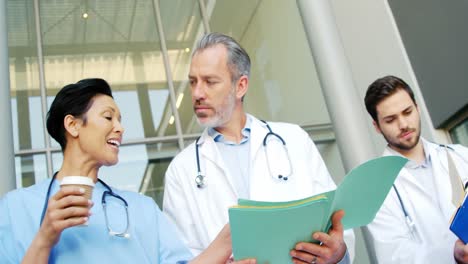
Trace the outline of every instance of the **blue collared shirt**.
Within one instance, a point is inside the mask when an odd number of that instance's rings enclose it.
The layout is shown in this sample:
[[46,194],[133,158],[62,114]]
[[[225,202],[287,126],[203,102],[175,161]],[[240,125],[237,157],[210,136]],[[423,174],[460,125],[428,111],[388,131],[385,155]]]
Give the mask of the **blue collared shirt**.
[[210,135],[216,143],[226,167],[225,169],[230,177],[239,197],[237,198],[249,198],[249,176],[250,154],[250,136],[251,118],[247,116],[246,124],[242,130],[243,137],[239,143],[233,142],[228,140],[220,133],[213,128],[208,129],[208,135]]

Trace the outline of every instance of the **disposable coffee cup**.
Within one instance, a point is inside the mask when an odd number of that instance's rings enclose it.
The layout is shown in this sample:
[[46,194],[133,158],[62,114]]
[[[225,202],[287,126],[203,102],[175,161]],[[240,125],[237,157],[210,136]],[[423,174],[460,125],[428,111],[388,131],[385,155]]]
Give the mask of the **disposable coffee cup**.
[[[95,185],[92,179],[88,177],[84,176],[66,176],[62,178],[60,185],[61,186],[73,186],[83,188],[85,191],[83,195],[83,196],[89,200],[91,200],[94,186]],[[81,226],[87,226],[87,223],[86,223]]]

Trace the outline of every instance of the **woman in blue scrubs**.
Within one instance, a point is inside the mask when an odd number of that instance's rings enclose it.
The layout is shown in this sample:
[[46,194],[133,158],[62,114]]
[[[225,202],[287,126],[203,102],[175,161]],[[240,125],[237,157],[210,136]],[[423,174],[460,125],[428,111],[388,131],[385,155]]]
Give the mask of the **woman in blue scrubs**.
[[[0,201],[0,263],[184,263],[192,258],[191,254],[178,237],[174,228],[163,215],[152,199],[137,193],[118,190],[110,187],[98,178],[98,171],[103,166],[110,166],[118,163],[118,154],[124,130],[121,124],[121,115],[118,107],[113,99],[111,90],[107,82],[101,79],[86,79],[62,88],[56,96],[47,116],[47,128],[49,133],[61,146],[63,154],[63,164],[54,177],[27,188],[15,190],[5,195]],[[190,263],[224,263],[230,257],[231,251],[229,227],[226,227],[208,249]],[[91,201],[83,197],[83,188],[68,186],[60,188],[59,184],[63,177],[74,175],[87,176],[95,183]],[[238,263],[250,263],[249,259]]]

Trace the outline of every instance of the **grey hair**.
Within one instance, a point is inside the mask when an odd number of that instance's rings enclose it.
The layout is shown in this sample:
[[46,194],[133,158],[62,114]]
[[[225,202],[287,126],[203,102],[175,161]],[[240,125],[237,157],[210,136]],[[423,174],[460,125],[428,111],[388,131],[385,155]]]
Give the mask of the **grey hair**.
[[197,44],[195,49],[192,55],[192,59],[197,52],[214,46],[220,44],[224,46],[227,49],[228,55],[227,65],[231,74],[232,80],[233,83],[237,82],[241,76],[245,76],[250,77],[250,72],[251,62],[249,56],[246,51],[242,48],[238,42],[231,37],[220,33],[210,33],[204,35]]

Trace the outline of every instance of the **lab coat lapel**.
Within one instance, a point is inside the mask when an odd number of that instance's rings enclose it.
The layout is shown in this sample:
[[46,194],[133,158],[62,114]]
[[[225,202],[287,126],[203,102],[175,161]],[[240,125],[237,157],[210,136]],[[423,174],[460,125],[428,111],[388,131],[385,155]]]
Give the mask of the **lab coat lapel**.
[[211,162],[224,172],[225,168],[224,163],[215,142],[214,141],[212,137],[208,135],[207,129],[205,129],[199,140],[198,145],[200,153],[200,163],[202,163],[202,159],[206,160]]
[[438,151],[436,145],[431,143],[427,143],[428,148],[431,158],[435,186],[437,191],[437,199],[439,202],[440,207],[445,216],[447,221],[449,222],[455,208],[452,203],[452,192],[450,179],[448,173],[448,164],[447,157],[445,151]]
[[252,116],[250,116],[251,120],[252,120],[251,125],[251,137],[250,156],[251,164],[254,162],[257,157],[258,153],[261,149],[262,148],[263,140],[267,132],[267,130],[263,122]]
[[[432,199],[431,197],[435,195],[431,193],[429,193],[426,189],[421,186],[420,182],[416,179],[414,175],[412,174],[404,167],[403,169],[408,173],[400,173],[395,182],[395,184],[397,188],[402,188],[399,186],[407,186],[405,185],[411,186],[426,197],[426,199]],[[384,151],[383,156],[391,156],[398,155],[405,158],[407,158],[399,154],[397,154],[389,150],[389,147],[387,146]]]
[[210,177],[222,177],[228,184],[231,190],[236,197],[238,197],[238,194],[236,190],[232,181],[232,177],[229,173],[220,153],[212,137],[208,135],[207,129],[206,128],[201,136],[199,143],[200,159],[200,165],[202,171],[206,171],[208,184]]
[[271,195],[272,189],[270,188],[272,183],[268,177],[268,169],[265,154],[264,155],[263,141],[268,131],[264,123],[254,117],[251,116],[252,120],[251,127],[251,132],[250,161],[250,166],[249,170],[250,174],[250,199],[261,200],[266,200]]

